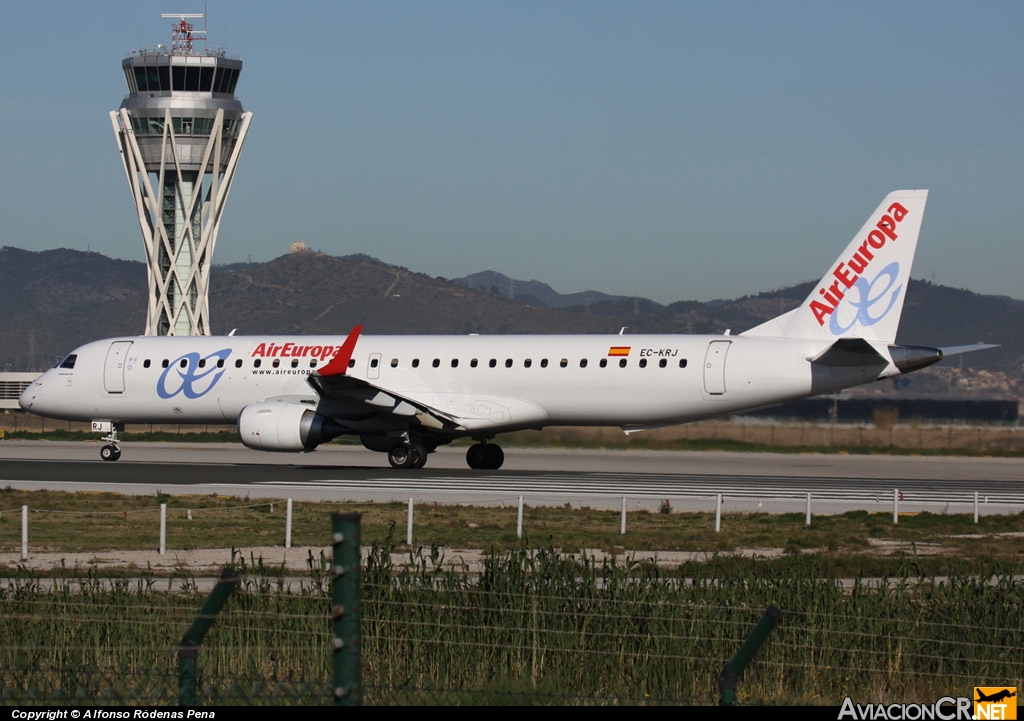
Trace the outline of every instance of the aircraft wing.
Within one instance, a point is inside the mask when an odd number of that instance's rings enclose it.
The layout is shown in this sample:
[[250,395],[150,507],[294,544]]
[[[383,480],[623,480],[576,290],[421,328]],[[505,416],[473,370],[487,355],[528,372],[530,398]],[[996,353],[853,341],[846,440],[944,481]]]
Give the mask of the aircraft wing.
[[324,375],[313,373],[307,380],[321,398],[321,402],[327,415],[344,417],[351,415],[389,414],[409,418],[415,417],[421,425],[437,429],[466,430],[460,420],[431,406],[406,397],[364,380],[345,375]]
[[463,430],[462,424],[454,417],[428,405],[403,396],[364,380],[346,374],[362,326],[355,326],[339,351],[325,367],[307,377],[307,381],[319,395],[328,415],[344,417],[384,414],[410,418],[415,416],[422,425],[438,429]]

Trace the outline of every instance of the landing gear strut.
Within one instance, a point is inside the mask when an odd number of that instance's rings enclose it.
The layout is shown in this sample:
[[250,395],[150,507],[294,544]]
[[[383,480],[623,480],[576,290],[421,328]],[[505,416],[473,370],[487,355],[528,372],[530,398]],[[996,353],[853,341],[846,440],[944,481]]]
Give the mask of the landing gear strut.
[[393,446],[388,452],[388,458],[392,467],[399,469],[418,469],[424,467],[426,462],[428,453],[426,449],[422,444],[415,442],[406,442]]
[[491,443],[479,442],[473,445],[467,450],[466,459],[470,468],[475,469],[497,470],[502,466],[504,459],[504,453],[500,446]]

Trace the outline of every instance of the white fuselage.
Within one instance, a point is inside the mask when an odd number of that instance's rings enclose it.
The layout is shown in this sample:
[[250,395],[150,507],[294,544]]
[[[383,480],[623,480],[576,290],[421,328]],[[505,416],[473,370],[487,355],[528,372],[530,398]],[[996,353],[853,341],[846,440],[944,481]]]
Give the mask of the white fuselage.
[[[616,425],[629,428],[653,427],[733,413],[862,383],[879,378],[879,369],[838,369],[825,378],[815,373],[812,390],[812,358],[829,344],[815,340],[734,336],[612,335],[473,336],[364,336],[359,338],[347,375],[393,394],[459,419],[465,434],[554,425]],[[76,349],[73,360],[46,372],[23,393],[22,407],[36,414],[72,420],[106,420],[118,423],[164,422],[235,423],[244,406],[270,399],[316,404],[319,399],[306,380],[309,373],[324,367],[345,340],[340,337],[138,337],[101,340]],[[364,401],[372,410],[373,398]]]

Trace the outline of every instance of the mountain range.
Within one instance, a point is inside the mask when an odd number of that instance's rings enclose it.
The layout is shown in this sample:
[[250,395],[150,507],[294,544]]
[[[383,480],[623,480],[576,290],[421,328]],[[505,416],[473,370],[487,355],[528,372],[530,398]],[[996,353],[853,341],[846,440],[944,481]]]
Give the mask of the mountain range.
[[[491,270],[452,280],[430,276],[361,255],[336,257],[305,250],[264,262],[215,267],[211,288],[211,321],[213,333],[266,334],[344,334],[359,323],[367,334],[495,333],[617,333],[625,326],[628,333],[738,333],[798,305],[814,286],[812,282],[729,300],[705,302],[682,300],[665,306],[645,298],[618,296],[592,291],[562,295],[540,280],[518,281]],[[147,278],[144,262],[111,259],[97,253],[64,249],[36,252],[3,246],[0,259],[0,370],[38,370],[49,366],[77,345],[99,338],[141,334],[145,325]],[[1024,302],[1001,296],[987,296],[914,279],[909,285],[898,343],[938,346],[986,342],[1002,344],[999,348],[963,357],[962,364],[977,371],[1000,372],[1019,384],[1024,357]]]

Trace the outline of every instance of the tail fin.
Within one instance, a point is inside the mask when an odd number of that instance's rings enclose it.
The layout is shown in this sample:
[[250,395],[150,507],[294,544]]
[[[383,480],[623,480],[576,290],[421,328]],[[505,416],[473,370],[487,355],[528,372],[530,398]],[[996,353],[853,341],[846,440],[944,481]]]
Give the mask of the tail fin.
[[831,340],[854,337],[872,341],[894,343],[928,194],[928,190],[901,190],[889,194],[812,291],[800,307],[747,331],[743,335]]

